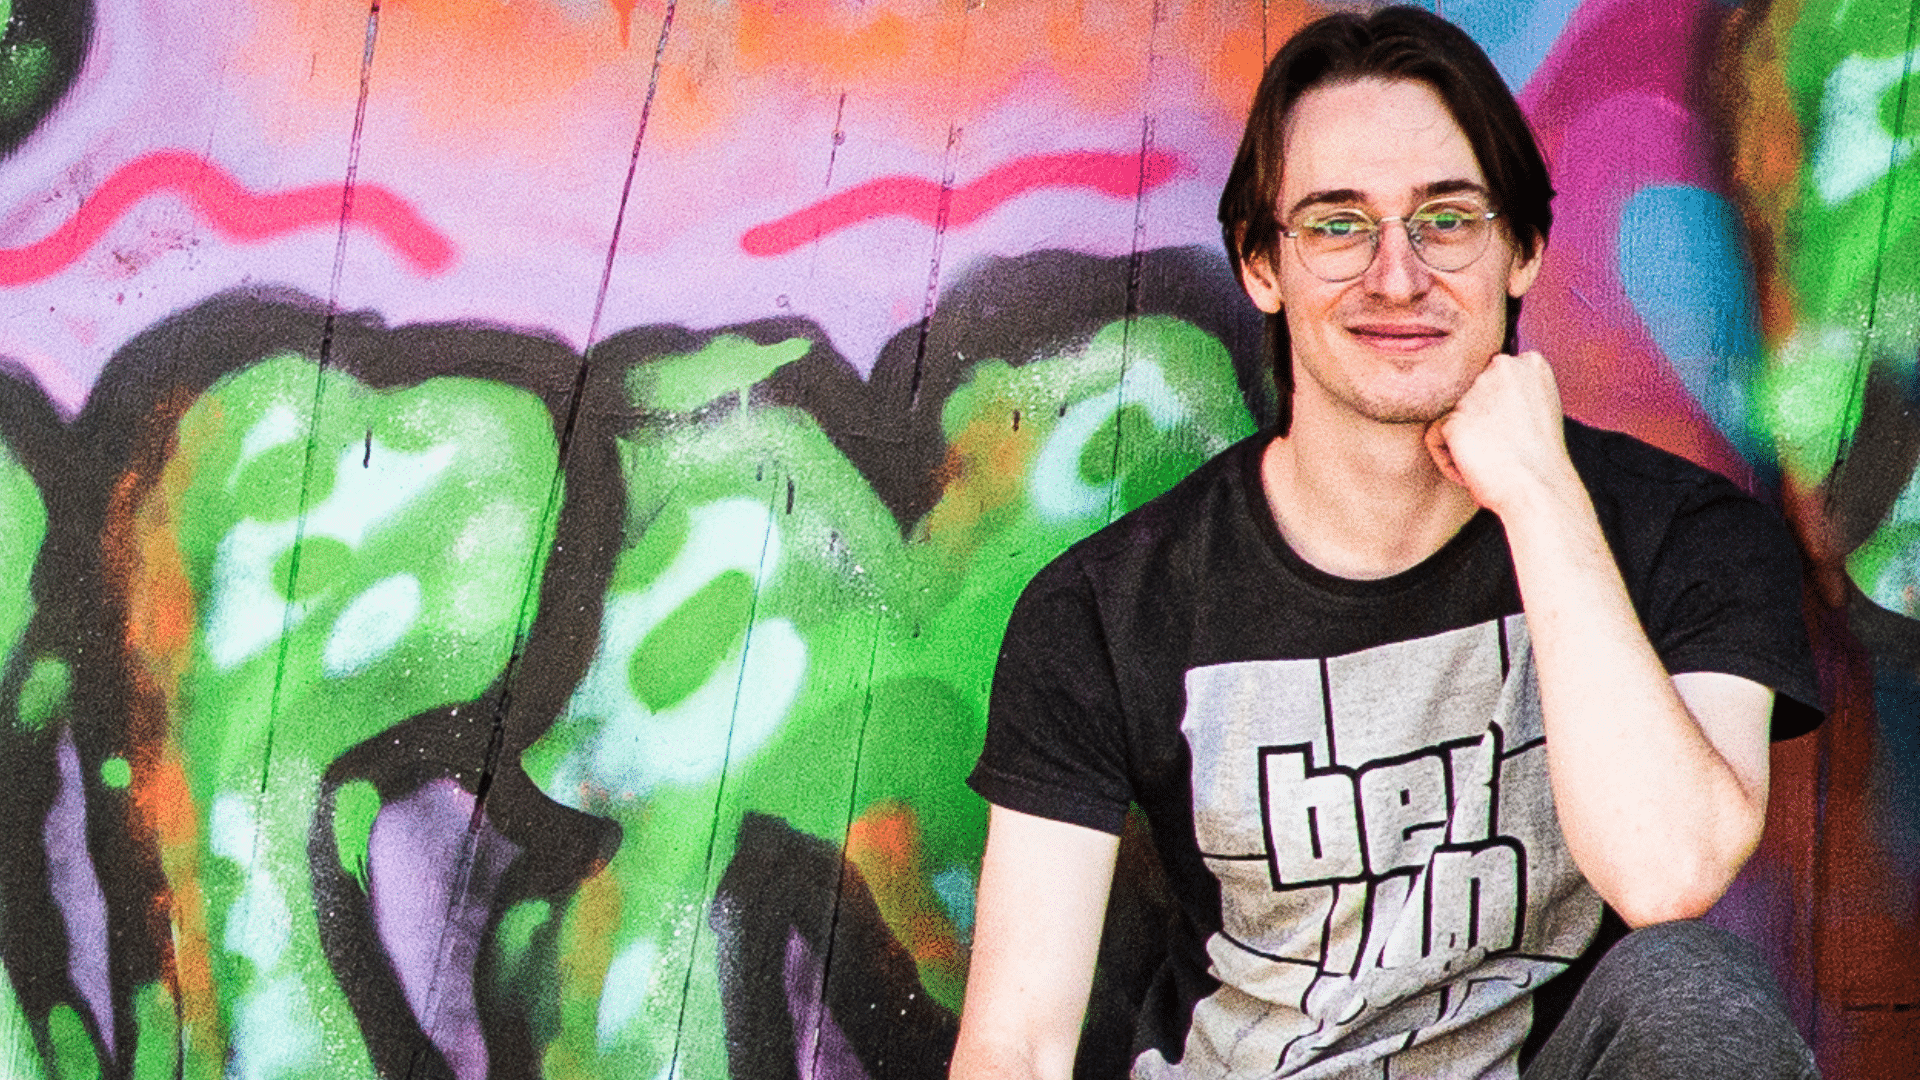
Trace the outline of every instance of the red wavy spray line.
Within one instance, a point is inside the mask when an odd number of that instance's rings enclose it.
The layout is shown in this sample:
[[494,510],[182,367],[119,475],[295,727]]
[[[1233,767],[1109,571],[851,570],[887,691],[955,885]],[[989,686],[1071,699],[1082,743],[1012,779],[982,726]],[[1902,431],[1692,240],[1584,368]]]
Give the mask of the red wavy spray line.
[[[1143,160],[1137,153],[1077,151],[1024,157],[1004,165],[952,192],[947,215],[948,226],[965,226],[1004,203],[1029,192],[1050,187],[1081,187],[1118,198],[1129,198],[1167,182],[1184,171],[1184,161],[1176,154],[1154,151]],[[790,215],[749,229],[741,238],[741,246],[749,255],[768,256],[787,253],[827,234],[873,219],[894,216],[914,218],[930,226],[936,225],[940,196],[940,184],[920,177],[896,176],[876,179],[831,196]]]
[[[15,249],[0,249],[0,286],[21,285],[55,275],[81,257],[134,205],[155,192],[170,191],[184,198],[219,235],[237,242],[261,241],[304,228],[338,225],[342,193],[338,185],[314,185],[272,194],[251,192],[213,161],[184,151],[162,151],[139,158],[122,167],[97,188],[65,223],[43,239]],[[454,258],[453,244],[403,199],[377,184],[356,186],[350,221],[375,233],[388,248],[422,274],[437,274],[450,266]]]

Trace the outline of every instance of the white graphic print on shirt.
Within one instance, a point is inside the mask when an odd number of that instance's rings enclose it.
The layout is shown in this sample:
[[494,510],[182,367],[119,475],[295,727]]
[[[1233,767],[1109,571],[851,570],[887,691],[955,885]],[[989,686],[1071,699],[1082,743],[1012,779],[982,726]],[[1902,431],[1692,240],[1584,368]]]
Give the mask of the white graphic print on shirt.
[[1188,671],[1182,731],[1191,749],[1196,840],[1222,888],[1223,929],[1206,944],[1213,973],[1224,985],[1197,1005],[1182,1061],[1172,1069],[1152,1051],[1138,1061],[1135,1074],[1195,1077],[1334,1076],[1511,1077],[1532,1016],[1529,992],[1580,954],[1598,927],[1602,903],[1575,869],[1554,816],[1534,672],[1524,618],[1515,617],[1330,659],[1231,663]]

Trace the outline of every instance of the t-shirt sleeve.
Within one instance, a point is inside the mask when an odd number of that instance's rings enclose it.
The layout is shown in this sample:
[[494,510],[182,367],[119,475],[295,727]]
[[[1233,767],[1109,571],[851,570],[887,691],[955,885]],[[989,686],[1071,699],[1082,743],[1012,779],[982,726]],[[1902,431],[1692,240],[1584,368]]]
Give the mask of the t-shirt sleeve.
[[967,784],[994,805],[1119,835],[1131,799],[1122,711],[1114,673],[1114,663],[1089,582],[1069,556],[1051,565],[1031,582],[1015,606],[1004,637],[993,680],[985,745]]
[[1678,514],[1651,568],[1643,614],[1651,642],[1670,674],[1713,671],[1741,676],[1772,688],[1776,694],[1771,735],[1777,741],[1812,731],[1821,721],[1820,697],[1803,614],[1801,562],[1788,530],[1776,512],[1728,487],[1708,494]]

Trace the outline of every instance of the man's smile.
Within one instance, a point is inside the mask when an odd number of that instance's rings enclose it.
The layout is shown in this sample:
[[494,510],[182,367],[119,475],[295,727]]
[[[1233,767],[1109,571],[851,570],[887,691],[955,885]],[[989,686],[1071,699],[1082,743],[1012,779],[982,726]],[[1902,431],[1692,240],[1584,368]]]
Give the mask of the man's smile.
[[1385,351],[1400,352],[1418,351],[1442,343],[1450,334],[1445,328],[1421,322],[1393,320],[1373,320],[1347,325],[1346,331],[1366,345]]

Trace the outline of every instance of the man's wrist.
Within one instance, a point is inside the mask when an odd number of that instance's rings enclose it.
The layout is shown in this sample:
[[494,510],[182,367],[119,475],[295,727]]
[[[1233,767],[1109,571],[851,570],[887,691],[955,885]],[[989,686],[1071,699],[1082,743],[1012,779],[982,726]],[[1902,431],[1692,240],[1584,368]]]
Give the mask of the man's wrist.
[[1539,527],[1553,528],[1556,523],[1578,522],[1591,517],[1593,508],[1585,486],[1562,450],[1559,465],[1523,470],[1487,506],[1498,515],[1510,536],[1517,530]]

